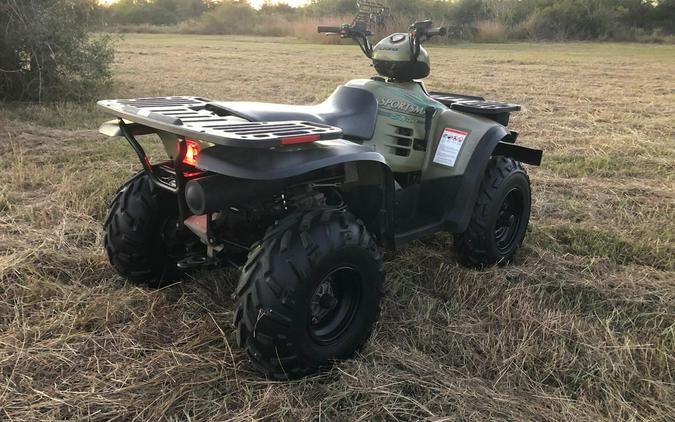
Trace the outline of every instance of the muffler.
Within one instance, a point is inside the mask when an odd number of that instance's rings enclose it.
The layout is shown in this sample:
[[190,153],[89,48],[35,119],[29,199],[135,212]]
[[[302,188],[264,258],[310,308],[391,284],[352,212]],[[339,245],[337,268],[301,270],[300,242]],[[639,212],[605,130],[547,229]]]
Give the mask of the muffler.
[[271,196],[281,191],[284,187],[284,182],[276,180],[252,180],[235,178],[218,174],[214,174],[190,180],[186,183],[185,192],[186,202],[191,212],[198,215],[214,212],[258,198]]

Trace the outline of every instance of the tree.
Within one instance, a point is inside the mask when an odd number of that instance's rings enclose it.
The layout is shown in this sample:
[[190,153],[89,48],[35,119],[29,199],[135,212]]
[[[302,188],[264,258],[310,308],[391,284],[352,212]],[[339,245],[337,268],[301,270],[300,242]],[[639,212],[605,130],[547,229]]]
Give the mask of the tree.
[[652,16],[652,20],[655,26],[663,31],[664,33],[675,34],[675,0],[661,0],[654,10]]
[[0,98],[16,100],[36,100],[89,99],[111,83],[110,67],[113,57],[113,50],[108,37],[91,37],[87,30],[89,20],[96,7],[95,0],[3,0],[0,4],[0,29],[2,33],[0,40]]

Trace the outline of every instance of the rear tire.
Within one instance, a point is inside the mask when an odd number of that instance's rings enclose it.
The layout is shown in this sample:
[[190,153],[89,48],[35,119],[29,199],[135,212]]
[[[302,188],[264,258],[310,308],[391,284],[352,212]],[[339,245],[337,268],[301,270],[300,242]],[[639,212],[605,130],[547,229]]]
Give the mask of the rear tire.
[[159,287],[175,279],[178,274],[177,261],[171,254],[172,250],[177,247],[175,240],[176,232],[175,226],[178,213],[176,197],[158,188],[144,173],[140,173],[124,185],[113,200],[105,224],[104,245],[110,262],[119,273],[134,284],[146,284],[152,287]]
[[384,275],[381,253],[364,224],[350,213],[333,209],[315,209],[286,217],[268,231],[263,240],[251,250],[236,291],[237,301],[234,324],[238,331],[238,344],[245,349],[254,367],[272,379],[282,380],[302,377],[330,365],[333,361],[351,358],[365,344],[379,315]]
[[526,171],[520,163],[512,159],[499,156],[492,159],[488,165],[467,230],[463,233],[455,235],[454,247],[459,262],[468,267],[478,268],[498,264],[505,264],[510,262],[523,241],[529,222],[531,203],[530,181]]

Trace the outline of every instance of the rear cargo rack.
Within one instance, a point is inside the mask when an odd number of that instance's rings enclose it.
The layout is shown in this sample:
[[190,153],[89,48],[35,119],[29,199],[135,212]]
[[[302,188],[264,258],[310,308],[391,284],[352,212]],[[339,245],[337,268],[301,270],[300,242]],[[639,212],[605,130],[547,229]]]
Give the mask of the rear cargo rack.
[[486,100],[482,97],[451,93],[435,92],[431,92],[430,96],[445,105],[452,109],[459,111],[483,116],[493,120],[505,126],[508,126],[509,117],[511,112],[516,112],[521,110],[521,106],[516,104],[512,104]]
[[226,146],[254,148],[266,148],[279,146],[289,139],[302,139],[323,140],[338,139],[342,137],[342,129],[319,123],[304,121],[244,122],[228,114],[223,115],[222,109],[211,106],[210,100],[198,97],[154,97],[147,98],[112,100],[103,100],[98,102],[99,107],[119,118],[189,138]]

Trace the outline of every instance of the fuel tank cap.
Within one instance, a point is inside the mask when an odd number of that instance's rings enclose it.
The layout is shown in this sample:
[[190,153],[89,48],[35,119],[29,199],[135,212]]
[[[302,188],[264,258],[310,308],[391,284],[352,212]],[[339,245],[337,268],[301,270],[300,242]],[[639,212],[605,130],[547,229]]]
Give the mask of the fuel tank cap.
[[397,33],[390,36],[390,41],[393,43],[399,43],[405,40],[406,38],[406,34],[401,33]]

